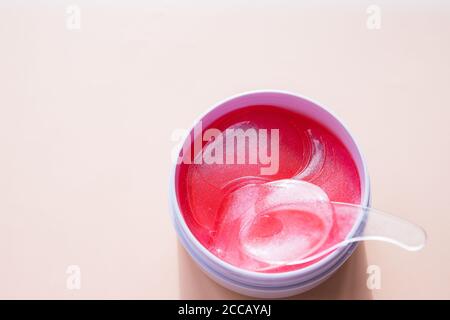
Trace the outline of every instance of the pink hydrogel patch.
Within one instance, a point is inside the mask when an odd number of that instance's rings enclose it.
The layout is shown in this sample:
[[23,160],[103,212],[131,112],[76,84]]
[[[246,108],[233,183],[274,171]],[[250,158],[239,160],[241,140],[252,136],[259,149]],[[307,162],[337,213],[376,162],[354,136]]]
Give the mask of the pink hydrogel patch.
[[[268,265],[289,259],[295,260],[313,253],[346,237],[355,220],[341,222],[339,217],[335,217],[332,209],[323,207],[326,201],[336,201],[356,204],[360,202],[360,182],[356,166],[350,154],[339,139],[320,124],[308,118],[280,108],[269,106],[252,106],[228,114],[220,118],[209,126],[225,133],[227,128],[279,129],[279,171],[273,175],[262,175],[260,169],[268,165],[259,162],[255,164],[180,164],[178,168],[177,191],[179,203],[186,223],[196,238],[209,250],[222,259],[236,266],[250,270],[258,270]],[[312,201],[308,202],[310,207],[302,208],[297,201],[306,198],[317,199],[322,207],[311,207]],[[265,272],[281,272],[304,267],[308,264],[289,266],[281,266]],[[289,179],[306,182],[298,184],[284,181],[281,185],[276,181]],[[203,142],[203,148],[207,148],[213,141]]]

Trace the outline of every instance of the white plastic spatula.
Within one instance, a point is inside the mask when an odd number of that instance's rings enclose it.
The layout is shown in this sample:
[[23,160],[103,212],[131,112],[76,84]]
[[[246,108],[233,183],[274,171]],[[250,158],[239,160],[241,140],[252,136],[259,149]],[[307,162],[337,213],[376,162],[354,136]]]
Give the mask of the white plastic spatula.
[[261,271],[268,270],[282,266],[297,265],[307,263],[315,260],[330,253],[336,249],[350,244],[356,242],[373,240],[386,242],[394,244],[408,251],[417,251],[421,249],[425,246],[426,238],[426,233],[421,227],[404,219],[398,217],[372,208],[349,204],[345,203],[329,202],[337,220],[341,220],[352,219],[356,221],[361,216],[361,223],[365,225],[364,229],[359,233],[349,233],[345,236],[329,241],[328,243],[312,253],[298,257],[297,259],[293,258],[275,261],[276,260],[265,261],[271,265],[267,267],[262,267],[257,270]]
[[[417,251],[424,247],[426,240],[426,234],[422,228],[410,222],[390,214],[371,208],[347,203],[333,202],[329,201],[324,191],[315,185],[301,180],[287,179],[267,183],[251,185],[237,191],[230,199],[224,216],[228,218],[224,223],[233,224],[229,229],[226,225],[222,234],[238,238],[239,248],[242,254],[258,262],[254,269],[258,271],[265,271],[283,266],[298,265],[313,261],[329,253],[338,248],[359,241],[377,240],[391,243],[409,251]],[[225,244],[220,249],[222,254],[226,254],[225,250],[237,250]],[[219,231],[219,240],[222,235]]]

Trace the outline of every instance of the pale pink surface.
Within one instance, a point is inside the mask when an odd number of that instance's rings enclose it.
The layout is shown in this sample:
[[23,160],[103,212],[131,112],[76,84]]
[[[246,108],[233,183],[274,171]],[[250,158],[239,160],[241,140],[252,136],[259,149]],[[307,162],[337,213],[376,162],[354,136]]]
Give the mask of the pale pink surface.
[[[435,4],[418,6],[379,4],[383,13],[381,30],[371,31],[366,28],[366,4],[354,3],[344,7],[275,5],[234,9],[209,6],[162,6],[143,8],[139,5],[91,6],[82,0],[82,29],[71,33],[65,27],[65,4],[36,7],[0,5],[0,298],[234,298],[238,296],[220,287],[203,275],[178,244],[169,218],[167,191],[172,129],[187,128],[197,116],[218,100],[242,91],[265,88],[285,89],[312,97],[331,107],[346,123],[362,147],[370,170],[374,206],[418,223],[428,231],[429,241],[424,251],[412,254],[384,244],[372,243],[359,248],[349,262],[324,284],[298,298],[450,298],[450,249],[448,185],[450,178],[450,115],[448,90],[450,83],[450,8]],[[82,272],[82,289],[74,292],[66,289],[66,267],[73,264],[80,265]],[[366,288],[366,267],[373,264],[380,266],[382,273],[382,289],[371,291]]]

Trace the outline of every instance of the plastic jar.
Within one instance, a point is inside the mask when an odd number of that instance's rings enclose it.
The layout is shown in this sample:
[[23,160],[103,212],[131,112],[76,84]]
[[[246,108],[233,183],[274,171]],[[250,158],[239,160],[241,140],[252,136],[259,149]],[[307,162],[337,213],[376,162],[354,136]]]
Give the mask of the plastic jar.
[[[202,270],[211,278],[226,288],[248,296],[264,298],[280,298],[302,293],[316,286],[331,276],[346,260],[355,250],[357,243],[338,248],[330,254],[313,264],[297,270],[277,273],[265,273],[246,270],[232,265],[220,259],[203,246],[192,233],[184,220],[179,204],[177,193],[178,166],[174,162],[171,172],[169,186],[169,195],[170,209],[175,228],[181,242],[189,254]],[[237,95],[220,102],[214,106],[194,123],[191,129],[201,120],[205,128],[220,117],[229,112],[252,105],[271,105],[286,109],[313,119],[325,127],[338,137],[350,152],[359,174],[361,190],[361,206],[370,206],[370,185],[366,165],[360,150],[352,135],[343,123],[330,111],[318,103],[299,95],[281,91],[254,91]],[[364,218],[365,210],[361,212],[348,236],[350,237],[360,234],[364,228]],[[178,151],[181,152],[182,145],[181,143]]]

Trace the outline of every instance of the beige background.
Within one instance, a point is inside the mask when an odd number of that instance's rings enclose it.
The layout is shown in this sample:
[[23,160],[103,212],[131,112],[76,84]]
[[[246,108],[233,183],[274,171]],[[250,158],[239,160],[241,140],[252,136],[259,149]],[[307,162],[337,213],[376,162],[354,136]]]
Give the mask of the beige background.
[[[0,5],[0,298],[240,298],[211,281],[200,272],[178,243],[169,218],[167,194],[172,130],[189,126],[196,117],[216,101],[243,91],[268,88],[290,90],[313,98],[329,106],[344,120],[356,137],[366,156],[372,181],[374,206],[414,221],[427,230],[430,239],[426,249],[418,253],[403,252],[396,247],[375,242],[362,246],[328,282],[297,298],[450,298],[450,207],[449,194],[450,172],[450,61],[450,8],[437,1],[409,4],[405,1],[392,5],[386,0],[377,3],[382,10],[381,30],[367,30],[366,25],[368,1],[352,1],[337,8],[327,1],[316,4],[293,5],[288,1],[270,1],[257,5],[213,5],[200,2],[181,5],[156,0],[145,6],[140,2],[91,5],[81,0],[81,31],[66,30],[66,2],[47,1],[33,6],[2,1]],[[66,290],[66,267],[79,264],[82,274],[82,290]],[[381,268],[382,288],[368,291],[366,268],[373,263]]]

